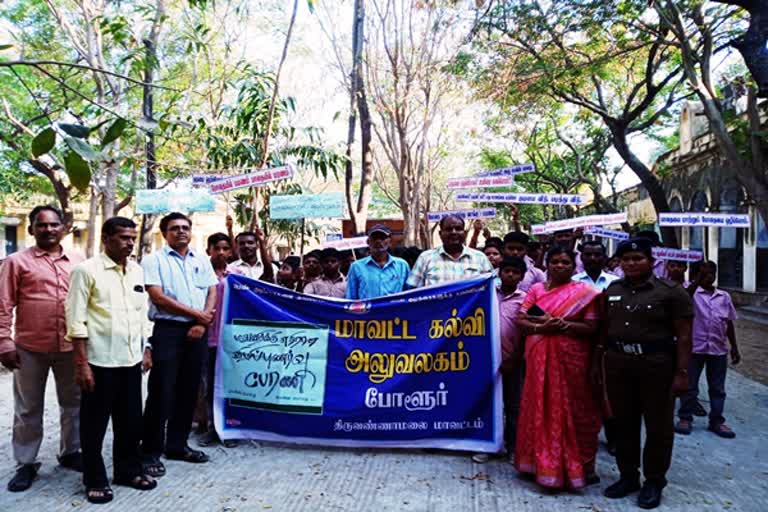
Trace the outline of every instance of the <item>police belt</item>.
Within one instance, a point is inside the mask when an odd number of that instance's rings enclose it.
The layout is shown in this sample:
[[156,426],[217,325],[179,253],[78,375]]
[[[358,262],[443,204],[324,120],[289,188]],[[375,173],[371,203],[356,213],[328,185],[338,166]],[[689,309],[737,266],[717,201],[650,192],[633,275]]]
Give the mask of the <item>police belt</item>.
[[676,343],[673,341],[652,342],[642,343],[627,343],[615,340],[612,340],[607,343],[607,348],[613,351],[631,355],[639,355],[657,353],[667,353],[672,354],[676,353]]

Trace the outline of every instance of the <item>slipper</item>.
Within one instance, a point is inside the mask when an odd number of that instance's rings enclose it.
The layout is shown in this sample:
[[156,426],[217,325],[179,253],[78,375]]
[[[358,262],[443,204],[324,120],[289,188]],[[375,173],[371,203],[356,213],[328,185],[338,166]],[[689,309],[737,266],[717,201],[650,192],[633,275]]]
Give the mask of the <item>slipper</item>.
[[237,447],[239,443],[238,442],[237,440],[225,440],[223,443],[224,447],[227,448],[233,448]]
[[145,474],[143,475],[138,475],[132,478],[126,478],[114,479],[113,482],[115,485],[126,486],[141,491],[148,491],[157,488],[157,481],[149,475]]
[[87,501],[93,504],[104,504],[112,501],[114,496],[112,489],[108,486],[104,487],[100,487],[86,488],[86,497]]
[[155,459],[143,464],[143,469],[146,474],[154,478],[160,478],[166,474],[166,469],[164,465],[161,461]]
[[692,422],[685,420],[679,420],[677,424],[675,424],[674,429],[676,433],[684,435],[690,435],[692,431]]
[[166,452],[165,457],[170,460],[177,460],[192,463],[205,463],[209,461],[208,455],[201,451],[189,449],[188,447],[185,451],[181,452]]
[[708,430],[723,438],[729,438],[727,439],[735,438],[736,434],[725,424],[720,424],[718,425],[709,425]]
[[82,453],[79,451],[62,456],[58,456],[57,459],[60,465],[65,468],[73,470],[79,472],[83,472],[82,465]]

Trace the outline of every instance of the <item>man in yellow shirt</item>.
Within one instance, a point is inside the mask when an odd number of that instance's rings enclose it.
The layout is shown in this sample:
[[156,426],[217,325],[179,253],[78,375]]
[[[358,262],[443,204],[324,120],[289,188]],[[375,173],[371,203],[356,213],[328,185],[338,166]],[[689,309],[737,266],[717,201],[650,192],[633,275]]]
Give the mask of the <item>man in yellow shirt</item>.
[[74,268],[65,305],[67,330],[67,339],[74,344],[75,380],[82,389],[80,413],[82,419],[80,433],[83,456],[83,478],[88,502],[105,503],[112,500],[113,492],[109,485],[102,455],[103,440],[110,417],[113,424],[114,439],[113,458],[114,474],[113,483],[141,490],[152,490],[158,483],[144,472],[139,448],[142,416],[141,392],[142,366],[151,367],[151,353],[147,347],[145,356],[142,351],[148,332],[148,296],[144,289],[144,276],[141,266],[130,260],[137,234],[135,223],[128,218],[114,217],[105,222],[102,228],[102,240],[105,252],[89,259]]

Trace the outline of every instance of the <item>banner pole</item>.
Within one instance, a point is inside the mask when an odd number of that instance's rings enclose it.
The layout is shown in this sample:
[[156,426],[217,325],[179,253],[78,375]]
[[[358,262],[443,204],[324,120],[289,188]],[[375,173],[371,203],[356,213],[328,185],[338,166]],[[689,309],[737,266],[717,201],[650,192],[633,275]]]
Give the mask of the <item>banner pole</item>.
[[304,249],[305,241],[305,218],[302,218],[301,223],[301,231],[300,254],[300,266],[304,267],[303,266]]

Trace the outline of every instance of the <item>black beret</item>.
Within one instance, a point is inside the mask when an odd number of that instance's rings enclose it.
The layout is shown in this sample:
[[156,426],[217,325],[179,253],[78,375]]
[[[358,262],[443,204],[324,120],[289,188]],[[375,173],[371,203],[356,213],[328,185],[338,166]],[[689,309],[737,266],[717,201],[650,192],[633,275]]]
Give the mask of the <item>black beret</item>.
[[615,254],[616,257],[620,257],[627,252],[641,252],[650,258],[652,258],[652,249],[654,242],[648,238],[640,237],[636,237],[624,241],[619,244]]

